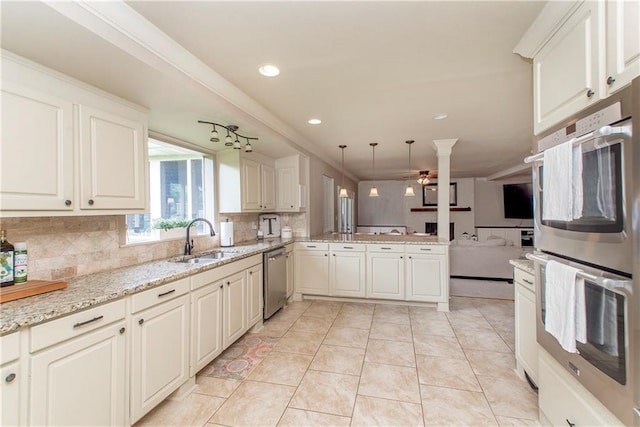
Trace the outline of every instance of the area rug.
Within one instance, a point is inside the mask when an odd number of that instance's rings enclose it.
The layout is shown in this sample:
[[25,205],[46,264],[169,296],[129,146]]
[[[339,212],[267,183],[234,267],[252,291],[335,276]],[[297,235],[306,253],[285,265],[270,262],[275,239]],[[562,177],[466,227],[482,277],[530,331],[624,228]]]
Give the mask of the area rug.
[[278,338],[271,337],[253,334],[248,334],[232,345],[203,370],[203,375],[227,379],[244,380],[258,363],[270,352],[278,341]]

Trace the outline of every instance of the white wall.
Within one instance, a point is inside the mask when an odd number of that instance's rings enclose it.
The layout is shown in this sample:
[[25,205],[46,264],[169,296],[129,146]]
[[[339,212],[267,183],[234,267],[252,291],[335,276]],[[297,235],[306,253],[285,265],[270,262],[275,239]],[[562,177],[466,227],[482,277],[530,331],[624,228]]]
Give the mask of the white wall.
[[[322,175],[333,177],[336,185],[340,185],[342,181],[342,174],[340,170],[334,168],[311,154],[309,161],[309,205],[307,210],[309,217],[309,230],[311,236],[322,234],[323,230],[324,217],[323,182]],[[348,190],[356,192],[357,186],[353,181],[345,177],[344,183]],[[336,228],[338,223],[337,212],[338,203],[336,202],[334,208],[334,221]],[[354,212],[354,218],[358,218],[358,213]],[[357,200],[355,204],[357,210]]]
[[[483,178],[476,178],[475,181],[475,225],[477,227],[533,227],[533,220],[525,219],[508,219],[504,218],[503,188],[503,184],[518,183],[525,183],[528,181],[523,179],[492,181],[488,181]],[[529,178],[528,182],[532,182]]]
[[[425,232],[425,222],[437,222],[437,212],[410,212],[411,208],[422,208],[422,187],[414,181],[361,181],[358,185],[358,225],[374,225],[381,226],[406,225],[408,232]],[[474,182],[473,178],[455,179],[451,178],[451,182],[457,183],[457,207],[471,207],[471,212],[450,212],[450,221],[455,223],[455,239],[465,232],[475,234],[474,217]],[[380,195],[377,199],[368,197],[370,187],[374,184],[377,186]],[[416,197],[404,197],[405,187],[408,184],[412,184]]]

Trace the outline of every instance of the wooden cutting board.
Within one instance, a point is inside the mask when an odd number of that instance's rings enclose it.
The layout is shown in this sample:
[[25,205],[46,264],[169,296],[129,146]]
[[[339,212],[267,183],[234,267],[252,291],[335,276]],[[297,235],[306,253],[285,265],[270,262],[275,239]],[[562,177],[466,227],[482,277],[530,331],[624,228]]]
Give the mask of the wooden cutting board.
[[0,288],[0,303],[2,303],[14,300],[57,290],[63,289],[67,287],[67,282],[61,281],[30,280],[24,283]]

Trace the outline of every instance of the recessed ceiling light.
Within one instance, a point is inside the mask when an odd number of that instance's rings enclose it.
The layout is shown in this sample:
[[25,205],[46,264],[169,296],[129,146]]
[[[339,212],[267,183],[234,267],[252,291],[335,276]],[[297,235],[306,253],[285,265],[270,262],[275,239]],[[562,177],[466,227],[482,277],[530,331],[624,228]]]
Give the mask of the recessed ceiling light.
[[319,119],[313,118],[309,120],[308,119],[308,123],[314,125],[320,124],[323,122]]
[[260,74],[264,76],[270,77],[274,77],[280,74],[280,72],[279,68],[274,65],[270,64],[265,64],[259,67],[259,69]]
[[441,114],[434,115],[433,118],[435,120],[442,120],[447,118],[449,116],[445,113],[439,113]]

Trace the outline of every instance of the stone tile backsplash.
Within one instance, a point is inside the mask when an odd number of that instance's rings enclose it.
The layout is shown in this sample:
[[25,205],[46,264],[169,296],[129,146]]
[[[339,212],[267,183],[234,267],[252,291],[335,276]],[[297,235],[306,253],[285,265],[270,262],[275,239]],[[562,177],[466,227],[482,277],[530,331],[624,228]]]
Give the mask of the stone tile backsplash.
[[[121,245],[125,240],[124,215],[106,216],[10,218],[0,218],[0,228],[7,230],[8,240],[13,243],[23,241],[27,243],[28,251],[28,279],[55,280],[62,280],[77,276],[99,272],[177,256],[183,254],[184,244],[183,238],[179,239],[130,245]],[[234,240],[236,244],[244,241],[255,240],[257,232],[252,226],[258,222],[258,214],[221,214],[218,220],[223,221],[227,218],[234,223]],[[295,236],[306,236],[306,213],[281,214],[281,224],[292,226]],[[217,233],[214,238],[207,236],[194,237],[195,251],[202,251],[219,247],[219,237]],[[214,224],[214,229],[218,232],[219,224]]]

